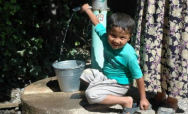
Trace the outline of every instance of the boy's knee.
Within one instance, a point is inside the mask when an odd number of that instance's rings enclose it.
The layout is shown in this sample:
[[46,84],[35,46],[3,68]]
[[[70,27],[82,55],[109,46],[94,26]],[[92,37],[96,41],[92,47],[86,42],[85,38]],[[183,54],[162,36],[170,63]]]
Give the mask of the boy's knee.
[[90,68],[86,69],[82,72],[85,74],[91,74],[92,72]]
[[82,79],[83,77],[83,79],[87,78],[87,76],[92,74],[92,73],[91,69],[85,69],[82,73],[80,77]]
[[85,92],[85,95],[89,103],[92,104],[92,100],[91,100],[93,97],[94,96],[92,91],[91,91],[87,89]]
[[93,92],[95,91],[88,89],[90,90],[86,90],[85,92],[85,95],[90,105],[91,104],[97,103],[97,99],[99,96],[95,93],[97,92]]

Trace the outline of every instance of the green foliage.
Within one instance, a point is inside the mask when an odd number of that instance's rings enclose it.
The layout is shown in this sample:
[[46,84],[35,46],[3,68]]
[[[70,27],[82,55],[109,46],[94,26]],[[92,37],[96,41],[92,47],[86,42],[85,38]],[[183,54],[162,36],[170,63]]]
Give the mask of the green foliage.
[[[10,87],[14,87],[23,86],[29,83],[48,76],[54,76],[54,72],[51,66],[54,61],[60,57],[60,49],[67,24],[67,22],[71,16],[71,12],[68,6],[68,0],[47,0],[43,1],[27,0],[0,0],[0,64],[0,75],[1,73],[0,82],[0,86],[3,87],[5,86]],[[90,26],[88,25],[89,19],[82,15],[85,14],[77,13],[74,16],[69,28],[65,42],[63,52],[63,59],[86,59],[89,57],[90,43]]]

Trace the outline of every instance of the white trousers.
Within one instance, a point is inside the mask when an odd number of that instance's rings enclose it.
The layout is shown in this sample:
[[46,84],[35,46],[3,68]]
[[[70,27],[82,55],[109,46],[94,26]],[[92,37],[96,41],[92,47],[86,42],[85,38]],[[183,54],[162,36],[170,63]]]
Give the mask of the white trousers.
[[114,79],[109,79],[102,73],[95,69],[87,69],[85,70],[84,70],[80,78],[84,81],[88,83],[89,83],[89,85],[85,92],[86,97],[87,99],[90,104],[99,103],[105,99],[107,95],[122,96],[126,94],[129,88],[129,85],[124,85],[118,84],[116,80]]

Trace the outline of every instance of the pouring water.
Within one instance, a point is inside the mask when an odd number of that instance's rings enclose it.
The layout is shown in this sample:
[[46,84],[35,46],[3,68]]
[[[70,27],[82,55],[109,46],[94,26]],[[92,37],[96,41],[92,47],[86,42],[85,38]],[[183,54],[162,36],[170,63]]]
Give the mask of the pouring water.
[[60,47],[60,55],[59,59],[52,64],[53,69],[54,68],[56,76],[57,76],[58,83],[60,87],[61,91],[65,92],[69,92],[78,91],[80,86],[80,76],[85,67],[85,63],[84,61],[76,60],[71,60],[61,61],[62,59],[64,49],[64,43],[66,39],[67,34],[70,24],[75,13],[76,12],[80,10],[80,7],[77,7],[73,9],[72,8],[73,12],[69,20],[68,20],[64,35],[63,39],[61,43],[62,43]]

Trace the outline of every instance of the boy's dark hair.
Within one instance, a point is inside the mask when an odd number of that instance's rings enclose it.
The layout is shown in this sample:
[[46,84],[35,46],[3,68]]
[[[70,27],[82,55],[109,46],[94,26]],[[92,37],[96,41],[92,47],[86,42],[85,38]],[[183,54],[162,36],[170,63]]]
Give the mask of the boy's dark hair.
[[132,33],[135,25],[135,21],[128,15],[124,13],[115,13],[111,14],[108,18],[107,23],[107,29],[108,31],[112,29],[114,27],[120,27],[124,30],[128,30],[131,35]]

